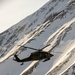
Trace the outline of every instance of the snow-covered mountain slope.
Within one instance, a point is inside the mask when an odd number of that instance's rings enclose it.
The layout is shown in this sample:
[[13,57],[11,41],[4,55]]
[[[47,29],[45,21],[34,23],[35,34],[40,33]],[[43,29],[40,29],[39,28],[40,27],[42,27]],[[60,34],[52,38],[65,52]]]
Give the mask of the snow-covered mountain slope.
[[[75,1],[73,0],[51,0],[44,5],[44,6],[34,13],[21,21],[4,32],[0,34],[0,67],[0,75],[29,75],[27,74],[34,75],[67,75],[65,74],[72,75],[74,72],[74,68],[71,67],[74,67],[75,59],[74,61],[75,53],[75,34],[74,36],[75,30]],[[49,46],[43,49],[44,51],[49,52],[55,55],[48,61],[44,62],[37,60],[39,61],[35,61],[25,62],[24,65],[20,66],[21,65],[14,61],[12,57],[17,53],[18,54],[20,58],[26,58],[33,51],[29,49],[26,49],[20,46],[28,46],[39,49],[47,45],[50,44]]]

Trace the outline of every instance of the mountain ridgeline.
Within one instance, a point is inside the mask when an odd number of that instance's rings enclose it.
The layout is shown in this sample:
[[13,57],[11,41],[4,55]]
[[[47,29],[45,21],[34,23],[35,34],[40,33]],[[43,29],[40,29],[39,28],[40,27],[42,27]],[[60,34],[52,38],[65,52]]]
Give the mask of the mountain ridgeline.
[[[24,19],[22,20],[18,23],[14,25],[7,30],[0,34],[0,67],[2,67],[2,69],[0,69],[0,75],[29,75],[27,74],[34,75],[73,75],[75,74],[74,70],[75,70],[74,66],[75,62],[74,58],[75,56],[75,0],[51,0],[47,2],[47,3],[34,13],[30,15]],[[38,48],[38,49],[47,45],[49,44],[51,44],[42,50],[50,53],[53,54],[52,58],[46,62],[38,61],[40,60],[34,61],[32,61],[24,63],[24,65],[20,66],[17,62],[13,61],[12,55],[13,57],[14,55],[17,54],[22,57],[20,58],[25,58],[33,51],[29,49],[26,49],[20,46],[28,46],[34,48]],[[8,63],[9,65],[9,66],[7,65]],[[14,70],[14,74],[13,72]],[[17,70],[17,74],[16,72]]]

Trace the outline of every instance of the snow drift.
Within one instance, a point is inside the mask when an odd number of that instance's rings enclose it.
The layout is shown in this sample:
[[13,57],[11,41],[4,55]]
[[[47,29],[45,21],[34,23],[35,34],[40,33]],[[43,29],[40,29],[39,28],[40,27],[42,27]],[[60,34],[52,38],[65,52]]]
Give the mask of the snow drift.
[[[69,75],[73,74],[72,66],[73,67],[75,63],[74,56],[75,58],[75,34],[74,36],[75,30],[75,1],[73,0],[51,0],[48,2],[42,7],[34,13],[31,15],[27,17],[21,21],[4,32],[0,34],[0,67],[2,67],[2,69],[0,69],[0,74],[3,75],[29,75],[27,74],[36,75],[63,75],[67,74]],[[44,63],[43,62],[38,60],[39,61],[25,62],[26,63],[22,66],[18,65],[18,63],[14,61],[13,62],[13,57],[16,53],[22,58],[26,57],[33,51],[20,47],[23,46],[28,46],[36,48],[38,48],[38,49],[47,45],[50,44],[49,46],[43,49],[43,51],[49,52],[55,55],[48,61]],[[9,67],[8,65],[9,63]]]

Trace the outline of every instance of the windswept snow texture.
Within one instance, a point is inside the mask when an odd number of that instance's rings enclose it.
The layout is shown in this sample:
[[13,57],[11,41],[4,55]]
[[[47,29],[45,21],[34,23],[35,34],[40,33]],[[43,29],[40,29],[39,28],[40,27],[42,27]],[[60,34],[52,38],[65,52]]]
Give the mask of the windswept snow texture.
[[[74,69],[75,59],[74,61],[75,55],[75,0],[51,0],[48,2],[42,7],[34,13],[24,19],[4,32],[0,34],[0,67],[0,75],[29,75],[27,74],[34,75],[67,75],[65,74],[70,75],[74,74]],[[55,55],[48,61],[44,62],[38,60],[36,61],[25,62],[23,66],[19,65],[22,63],[17,63],[17,62],[13,60],[13,55],[17,53],[19,56],[19,58],[25,58],[29,56],[31,52],[35,52],[33,50],[27,49],[26,49],[20,46],[27,46],[39,49],[47,45],[50,44],[49,46],[43,49],[43,51],[49,52]]]

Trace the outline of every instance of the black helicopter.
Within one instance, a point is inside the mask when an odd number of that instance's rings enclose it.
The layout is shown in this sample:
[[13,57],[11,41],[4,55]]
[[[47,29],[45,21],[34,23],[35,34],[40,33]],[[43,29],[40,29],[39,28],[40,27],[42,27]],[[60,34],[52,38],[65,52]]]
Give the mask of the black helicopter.
[[[50,45],[48,45],[42,48],[42,49],[35,49],[35,48],[31,48],[31,47],[25,47],[25,48],[33,49],[33,50],[39,50],[31,53],[31,55],[28,57],[23,59],[19,59],[17,55],[14,55],[15,58],[13,60],[17,61],[17,62],[22,62],[22,64],[21,65],[23,65],[23,62],[27,62],[27,61],[43,60],[43,62],[50,60],[50,59],[54,55],[44,51],[42,51],[44,48]],[[23,48],[24,46],[22,46]],[[44,59],[44,60],[43,60]]]

